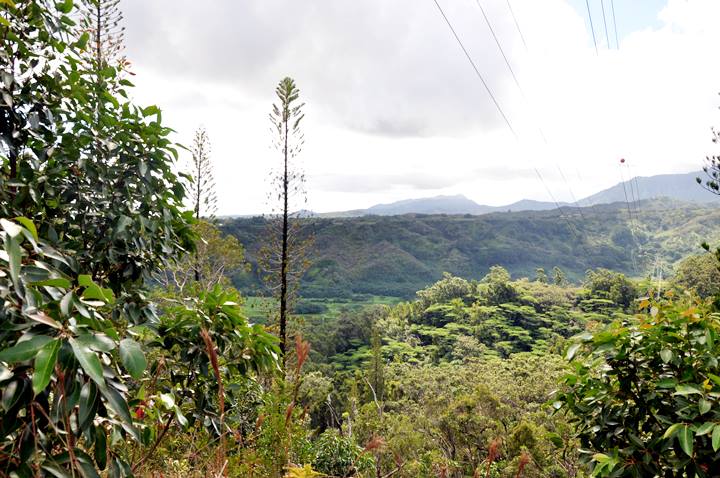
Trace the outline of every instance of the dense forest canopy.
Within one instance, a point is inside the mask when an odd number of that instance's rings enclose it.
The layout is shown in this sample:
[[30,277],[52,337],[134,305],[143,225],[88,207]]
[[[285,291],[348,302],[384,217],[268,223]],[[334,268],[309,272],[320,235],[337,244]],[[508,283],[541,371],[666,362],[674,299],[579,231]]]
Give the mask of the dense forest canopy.
[[[582,208],[582,212],[570,208],[572,223],[566,223],[556,211],[497,213],[482,216],[410,215],[384,217],[372,216],[357,218],[308,218],[306,229],[315,236],[314,262],[302,281],[303,295],[310,297],[340,297],[355,294],[369,294],[408,297],[428,283],[436,281],[446,272],[473,279],[481,279],[493,265],[502,265],[515,276],[534,277],[537,267],[550,271],[555,267],[560,267],[571,281],[579,283],[588,269],[600,267],[609,268],[634,277],[647,277],[655,272],[656,261],[660,260],[668,274],[683,257],[703,252],[699,245],[704,241],[715,242],[720,239],[720,213],[717,208],[663,200],[642,202],[643,221],[629,215],[624,203]],[[222,230],[238,238],[247,248],[249,261],[253,264],[263,240],[264,219],[258,218],[223,219]],[[236,275],[233,283],[244,291],[257,294],[260,284],[255,266],[250,272]]]

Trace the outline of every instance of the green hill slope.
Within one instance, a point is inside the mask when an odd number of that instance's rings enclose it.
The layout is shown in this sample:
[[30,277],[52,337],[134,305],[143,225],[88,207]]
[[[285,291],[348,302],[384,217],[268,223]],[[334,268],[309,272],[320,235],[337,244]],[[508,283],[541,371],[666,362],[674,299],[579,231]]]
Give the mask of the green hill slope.
[[[558,265],[570,279],[578,280],[589,268],[603,267],[623,272],[632,276],[644,276],[652,270],[657,255],[669,266],[688,254],[699,252],[701,241],[720,242],[720,208],[656,200],[641,202],[639,211],[628,211],[625,202],[588,208],[563,208],[563,217],[557,210],[458,216],[434,215],[370,216],[355,218],[304,218],[306,232],[315,235],[314,264],[304,281],[302,293],[306,296],[340,297],[360,293],[406,297],[440,278],[444,272],[475,279],[483,277],[492,265],[502,265],[515,277],[524,276],[533,277],[538,266],[549,270]],[[236,285],[247,292],[260,285],[254,267],[254,256],[263,240],[265,221],[262,217],[226,220],[222,228],[235,236],[246,246],[253,272],[235,277]]]

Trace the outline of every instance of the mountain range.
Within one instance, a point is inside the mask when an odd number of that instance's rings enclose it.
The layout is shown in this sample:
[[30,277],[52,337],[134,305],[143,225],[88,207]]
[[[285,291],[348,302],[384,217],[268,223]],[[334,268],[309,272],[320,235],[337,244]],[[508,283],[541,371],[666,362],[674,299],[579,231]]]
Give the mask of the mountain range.
[[697,184],[696,178],[705,176],[703,171],[678,174],[666,174],[647,177],[635,177],[572,203],[563,202],[559,203],[539,201],[524,199],[507,205],[499,206],[482,205],[462,195],[444,195],[426,198],[408,199],[386,204],[379,204],[363,209],[314,214],[320,217],[338,217],[387,216],[409,214],[463,214],[480,215],[496,212],[544,211],[562,207],[584,207],[621,202],[637,203],[638,201],[657,199],[663,197],[683,202],[710,204],[720,204],[720,197],[705,190]]
[[[704,240],[714,246],[720,244],[720,208],[713,205],[685,202],[667,199],[643,200],[630,210],[624,201],[581,208],[564,208],[562,215],[556,209],[543,211],[500,212],[485,214],[405,214],[389,216],[373,215],[339,218],[305,218],[302,231],[315,238],[312,256],[312,266],[303,279],[301,294],[306,297],[338,297],[349,294],[370,294],[406,297],[440,278],[445,271],[471,279],[481,279],[492,265],[502,265],[516,277],[533,277],[538,266],[548,271],[558,265],[572,281],[580,281],[588,269],[602,267],[641,277],[651,274],[658,262],[664,264],[666,277],[675,263],[688,255],[703,252],[700,245]],[[263,217],[228,219],[220,225],[224,232],[234,235],[244,246],[252,271],[240,273],[233,278],[236,287],[251,296],[262,284],[257,266],[258,251],[266,241],[267,222]]]

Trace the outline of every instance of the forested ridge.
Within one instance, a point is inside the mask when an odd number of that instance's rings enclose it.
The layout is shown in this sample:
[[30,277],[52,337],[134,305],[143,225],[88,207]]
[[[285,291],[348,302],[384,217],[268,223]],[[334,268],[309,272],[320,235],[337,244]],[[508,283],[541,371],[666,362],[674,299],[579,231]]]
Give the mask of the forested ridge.
[[[701,242],[720,240],[720,211],[716,207],[665,200],[643,201],[629,211],[625,202],[582,208],[565,208],[562,216],[557,210],[490,214],[479,216],[426,215],[370,216],[355,218],[305,218],[306,232],[315,236],[314,260],[302,283],[303,295],[310,297],[342,297],[357,293],[409,297],[429,283],[437,280],[446,272],[472,279],[481,279],[493,265],[502,265],[515,276],[532,277],[538,266],[548,270],[558,266],[574,281],[581,280],[587,269],[603,267],[641,278],[651,273],[658,256],[669,269],[687,255],[699,253]],[[223,219],[222,229],[238,238],[246,247],[248,259],[252,264],[263,239],[264,219],[258,218]],[[255,295],[261,289],[256,266],[252,271],[235,276],[234,283],[243,290]]]
[[[264,218],[218,219],[209,131],[199,126],[189,147],[176,143],[159,107],[134,103],[131,66],[122,53],[124,29],[118,0],[0,0],[0,478],[225,478],[436,478],[717,477],[720,467],[720,213],[715,208],[661,201],[478,216],[408,216],[335,219],[306,218],[296,212],[304,202],[305,176],[297,166],[304,143],[304,101],[295,79],[280,77],[269,105],[273,168],[267,188],[273,211]],[[705,165],[707,194],[720,194],[720,157],[710,156]],[[179,160],[187,152],[190,168]]]

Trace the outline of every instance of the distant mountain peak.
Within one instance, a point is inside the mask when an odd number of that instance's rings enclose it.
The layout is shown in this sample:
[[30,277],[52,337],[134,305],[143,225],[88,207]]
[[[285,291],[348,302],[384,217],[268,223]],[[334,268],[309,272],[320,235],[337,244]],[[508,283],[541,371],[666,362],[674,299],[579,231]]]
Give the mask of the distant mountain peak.
[[460,215],[468,214],[477,215],[498,212],[542,211],[554,209],[558,206],[590,207],[600,204],[610,204],[620,202],[634,202],[664,197],[686,203],[699,203],[706,204],[720,201],[720,197],[712,194],[697,185],[696,178],[705,174],[700,171],[680,174],[664,174],[646,177],[634,177],[573,203],[559,203],[525,199],[503,206],[491,206],[479,204],[462,194],[450,195],[441,195],[424,198],[407,199],[385,204],[377,204],[366,209],[318,214],[327,217],[355,217],[369,215],[377,215],[384,216],[410,214],[437,214]]

